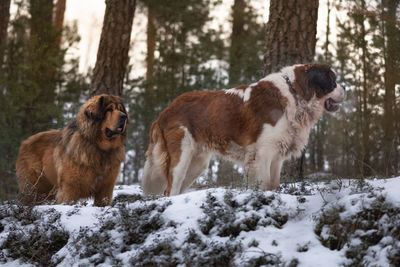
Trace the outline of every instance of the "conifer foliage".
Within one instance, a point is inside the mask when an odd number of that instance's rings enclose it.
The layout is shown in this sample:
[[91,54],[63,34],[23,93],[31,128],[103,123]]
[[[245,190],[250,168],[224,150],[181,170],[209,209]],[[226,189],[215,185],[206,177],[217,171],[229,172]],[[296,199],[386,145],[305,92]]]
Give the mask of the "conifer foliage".
[[[38,132],[61,127],[75,114],[82,103],[92,94],[109,93],[122,96],[130,115],[127,143],[127,156],[122,168],[121,183],[129,184],[140,181],[151,124],[162,110],[180,94],[191,91],[224,89],[257,81],[267,74],[279,70],[282,66],[313,61],[330,64],[336,72],[338,79],[347,89],[347,99],[340,111],[323,119],[312,130],[309,143],[301,160],[292,165],[283,176],[291,180],[314,173],[327,172],[330,177],[388,177],[400,174],[400,53],[400,0],[286,1],[269,0],[269,17],[266,25],[260,7],[263,1],[223,0],[107,0],[102,32],[94,70],[85,70],[83,75],[79,70],[79,58],[67,54],[80,40],[77,23],[67,23],[64,14],[69,2],[65,0],[2,0],[0,7],[0,199],[11,198],[16,192],[15,162],[21,141]],[[243,186],[241,168],[213,158],[204,179],[212,185]],[[325,3],[328,7],[327,17],[317,17],[318,9],[326,8]],[[317,27],[317,21],[326,21],[326,32]],[[143,52],[141,61],[135,56]]]
[[[54,6],[53,1],[42,0],[20,1],[13,1],[16,10],[8,24],[7,39],[0,45],[4,50],[3,62],[0,66],[0,175],[0,199],[8,198],[16,193],[15,163],[20,142],[29,136],[38,132],[63,126],[65,120],[73,109],[79,106],[78,99],[81,93],[87,90],[88,86],[82,74],[79,74],[76,58],[65,59],[65,55],[69,48],[75,45],[78,40],[76,25],[68,25],[64,27],[64,33],[56,32],[52,21]],[[63,34],[64,42],[62,46],[56,45],[59,34]]]

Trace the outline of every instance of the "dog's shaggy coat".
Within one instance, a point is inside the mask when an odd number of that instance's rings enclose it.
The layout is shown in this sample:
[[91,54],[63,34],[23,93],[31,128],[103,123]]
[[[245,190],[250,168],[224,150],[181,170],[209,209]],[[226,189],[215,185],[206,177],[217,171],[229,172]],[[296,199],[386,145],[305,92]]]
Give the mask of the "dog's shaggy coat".
[[251,184],[256,184],[264,190],[270,190],[279,187],[280,179],[280,172],[283,161],[291,156],[299,156],[307,142],[310,129],[323,114],[324,110],[328,112],[336,111],[340,102],[344,100],[345,95],[344,88],[336,84],[336,78],[329,66],[318,64],[305,64],[283,68],[280,73],[270,74],[258,82],[250,85],[244,85],[228,90],[191,92],[183,94],[173,101],[160,115],[151,127],[149,146],[147,152],[142,183],[144,194],[160,194],[175,195],[185,191],[207,166],[212,154],[217,154],[244,166],[245,173]]
[[76,117],[65,128],[58,130],[51,130],[33,135],[21,143],[16,166],[20,198],[25,202],[31,202],[38,203],[56,198],[57,203],[66,203],[71,204],[82,198],[94,197],[94,203],[97,207],[111,204],[114,185],[120,170],[120,165],[125,157],[125,148],[127,113],[119,97],[102,94],[91,98],[82,106]]

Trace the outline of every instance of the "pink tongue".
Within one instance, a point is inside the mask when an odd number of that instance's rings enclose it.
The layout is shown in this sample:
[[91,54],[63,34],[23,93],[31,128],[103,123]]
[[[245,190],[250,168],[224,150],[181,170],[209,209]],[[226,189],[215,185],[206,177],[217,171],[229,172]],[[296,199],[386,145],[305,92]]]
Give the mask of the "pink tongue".
[[122,128],[117,128],[118,131],[122,131]]
[[333,105],[331,105],[331,101],[328,100],[326,103],[327,103],[326,107],[327,105],[327,108],[329,108]]
[[333,106],[336,106],[340,104],[335,102],[331,101],[330,100],[330,104]]

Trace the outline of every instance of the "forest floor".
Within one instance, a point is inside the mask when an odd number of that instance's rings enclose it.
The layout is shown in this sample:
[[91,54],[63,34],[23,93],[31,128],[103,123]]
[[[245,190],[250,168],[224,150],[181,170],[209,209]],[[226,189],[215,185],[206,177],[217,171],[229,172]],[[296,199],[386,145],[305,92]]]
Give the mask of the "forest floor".
[[114,191],[114,205],[106,208],[93,207],[91,200],[74,206],[62,205],[21,206],[11,203],[3,203],[0,207],[0,265],[7,266],[162,266],[357,266],[400,266],[400,177],[390,179],[360,180],[339,179],[327,182],[306,182],[282,185],[280,191],[268,192],[218,188],[193,191],[173,197],[144,197],[139,185],[117,186]]

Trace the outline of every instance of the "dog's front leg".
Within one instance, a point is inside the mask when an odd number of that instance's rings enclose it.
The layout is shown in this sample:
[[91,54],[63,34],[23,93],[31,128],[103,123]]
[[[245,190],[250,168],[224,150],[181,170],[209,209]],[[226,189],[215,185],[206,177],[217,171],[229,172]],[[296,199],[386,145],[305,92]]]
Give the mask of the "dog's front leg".
[[94,206],[104,207],[104,206],[113,204],[112,203],[112,197],[114,185],[113,181],[112,183],[107,183],[103,184],[101,188],[97,189],[98,191],[95,193],[94,198]]
[[271,155],[271,151],[259,151],[256,156],[256,165],[255,163],[256,171],[256,182],[260,189],[263,190],[270,190],[274,189],[273,187],[273,183],[271,179],[271,165],[273,157]]
[[109,172],[104,173],[105,177],[101,176],[96,176],[95,181],[94,203],[95,206],[102,206],[111,205],[112,201],[113,191],[117,177],[120,171],[120,166],[112,168]]
[[68,183],[66,183],[62,182],[58,190],[56,198],[57,199],[56,203],[59,204],[66,203],[64,204],[72,205],[76,204],[78,200],[80,197],[80,195],[75,188],[75,186]]
[[282,160],[279,156],[275,158],[274,158],[271,163],[271,185],[272,189],[279,189],[280,181],[280,174],[283,162],[283,158]]
[[58,183],[57,200],[57,204],[65,203],[71,205],[76,203],[81,198],[86,198],[90,197],[92,192],[94,183],[93,179],[95,176],[92,170],[89,168],[78,166],[67,158],[63,158],[63,166],[57,170]]
[[57,199],[56,204],[60,204],[64,203],[70,205],[76,204],[83,192],[81,191],[85,188],[79,182],[82,180],[80,179],[81,175],[76,168],[70,167],[69,162],[70,161],[66,161],[66,167],[62,168],[58,171],[58,189],[56,199]]
[[256,154],[253,152],[249,152],[245,154],[244,173],[244,183],[246,187],[246,189],[249,188],[253,188],[253,185],[255,188],[259,188],[259,183],[256,179],[257,175],[256,161],[255,158]]

